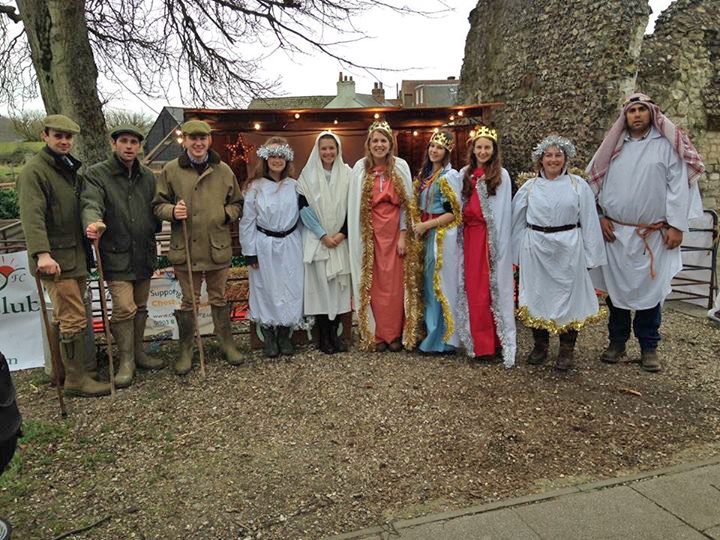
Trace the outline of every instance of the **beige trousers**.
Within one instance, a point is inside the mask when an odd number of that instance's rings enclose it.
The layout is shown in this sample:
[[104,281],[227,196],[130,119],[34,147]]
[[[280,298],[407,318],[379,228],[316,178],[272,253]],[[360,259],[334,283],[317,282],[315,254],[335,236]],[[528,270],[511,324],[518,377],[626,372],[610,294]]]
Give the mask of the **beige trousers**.
[[53,308],[53,322],[58,325],[61,335],[71,335],[85,332],[87,324],[86,311],[83,299],[86,287],[86,279],[82,277],[56,280],[41,280],[51,300]]
[[134,318],[138,310],[142,311],[146,310],[150,287],[150,279],[144,279],[132,281],[109,281],[108,284],[112,299],[112,321],[118,322]]
[[[199,305],[200,290],[203,277],[204,276],[207,287],[209,304],[212,306],[226,306],[225,293],[226,285],[229,273],[229,267],[223,269],[201,272],[192,272],[192,276],[193,286],[195,293],[196,304]],[[190,285],[190,272],[175,269],[175,274],[180,284],[183,296],[180,311],[188,311],[192,310],[191,292]]]

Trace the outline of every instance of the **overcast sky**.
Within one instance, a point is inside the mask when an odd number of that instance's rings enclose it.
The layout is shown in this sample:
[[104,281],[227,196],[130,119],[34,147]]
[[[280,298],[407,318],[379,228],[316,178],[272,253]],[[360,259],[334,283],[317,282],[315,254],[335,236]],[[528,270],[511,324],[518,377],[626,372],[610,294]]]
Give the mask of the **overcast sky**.
[[[455,9],[443,16],[431,19],[420,17],[401,16],[383,11],[371,11],[356,21],[356,25],[372,38],[351,45],[339,52],[359,63],[369,65],[380,65],[387,68],[415,68],[401,71],[376,71],[371,74],[355,69],[342,68],[337,61],[320,55],[295,55],[291,57],[280,51],[264,63],[266,78],[282,77],[280,92],[284,95],[335,95],[339,70],[353,76],[359,93],[370,93],[376,79],[384,83],[387,99],[396,97],[396,86],[404,79],[439,79],[451,76],[459,77],[464,54],[465,41],[469,28],[468,16],[478,0],[446,0]],[[114,93],[108,105],[113,108],[133,110],[141,109],[154,116],[165,105],[194,105],[183,100],[179,93],[170,96],[169,100],[136,99],[124,90]],[[670,4],[673,0],[650,0],[653,11],[649,27],[651,29],[658,14]],[[418,9],[438,9],[438,1],[414,0],[409,4]],[[41,101],[27,104],[25,108],[43,109]]]

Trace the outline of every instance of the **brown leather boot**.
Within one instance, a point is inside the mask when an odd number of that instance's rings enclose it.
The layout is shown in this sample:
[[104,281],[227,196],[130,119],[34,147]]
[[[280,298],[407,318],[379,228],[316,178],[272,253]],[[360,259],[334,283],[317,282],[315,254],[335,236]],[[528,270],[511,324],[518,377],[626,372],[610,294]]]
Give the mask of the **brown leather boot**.
[[534,347],[529,354],[526,360],[528,364],[535,365],[543,364],[547,358],[549,342],[549,335],[548,330],[532,329],[534,340]]
[[574,349],[578,333],[576,330],[570,330],[559,335],[560,342],[558,356],[555,365],[555,369],[562,371],[567,371],[573,366],[574,354]]
[[115,386],[118,388],[125,388],[130,386],[133,380],[135,372],[134,345],[134,319],[128,319],[121,321],[113,321],[111,324],[112,333],[118,347],[119,357],[119,364],[117,372],[115,375]]
[[615,342],[611,341],[609,345],[601,355],[600,360],[605,363],[614,364],[618,363],[626,354],[626,347],[624,342]]
[[642,369],[649,372],[657,372],[661,370],[661,366],[659,358],[657,354],[656,349],[643,349],[641,352],[641,358],[640,360]]

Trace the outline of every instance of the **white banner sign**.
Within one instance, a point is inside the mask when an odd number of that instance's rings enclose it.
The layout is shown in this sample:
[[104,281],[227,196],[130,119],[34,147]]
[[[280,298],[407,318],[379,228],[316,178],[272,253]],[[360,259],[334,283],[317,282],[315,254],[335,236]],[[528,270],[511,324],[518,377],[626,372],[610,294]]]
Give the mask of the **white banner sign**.
[[35,279],[30,273],[28,268],[27,251],[0,255],[0,349],[7,359],[11,371],[44,366],[43,338],[39,299]]
[[[182,294],[179,283],[170,269],[161,272],[151,280],[151,284],[147,307],[148,311],[148,320],[144,336],[154,336],[171,337],[178,340],[178,333],[177,324],[173,312],[180,309]],[[205,281],[203,281],[201,289],[199,315],[200,330],[202,335],[212,334],[214,330]]]

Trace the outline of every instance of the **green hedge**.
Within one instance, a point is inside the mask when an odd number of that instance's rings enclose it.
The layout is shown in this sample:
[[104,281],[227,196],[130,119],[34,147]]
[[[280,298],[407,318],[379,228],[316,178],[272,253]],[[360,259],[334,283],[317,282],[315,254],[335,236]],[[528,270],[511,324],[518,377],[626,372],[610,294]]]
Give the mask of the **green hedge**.
[[0,219],[15,219],[19,218],[19,209],[17,193],[14,189],[0,189]]

